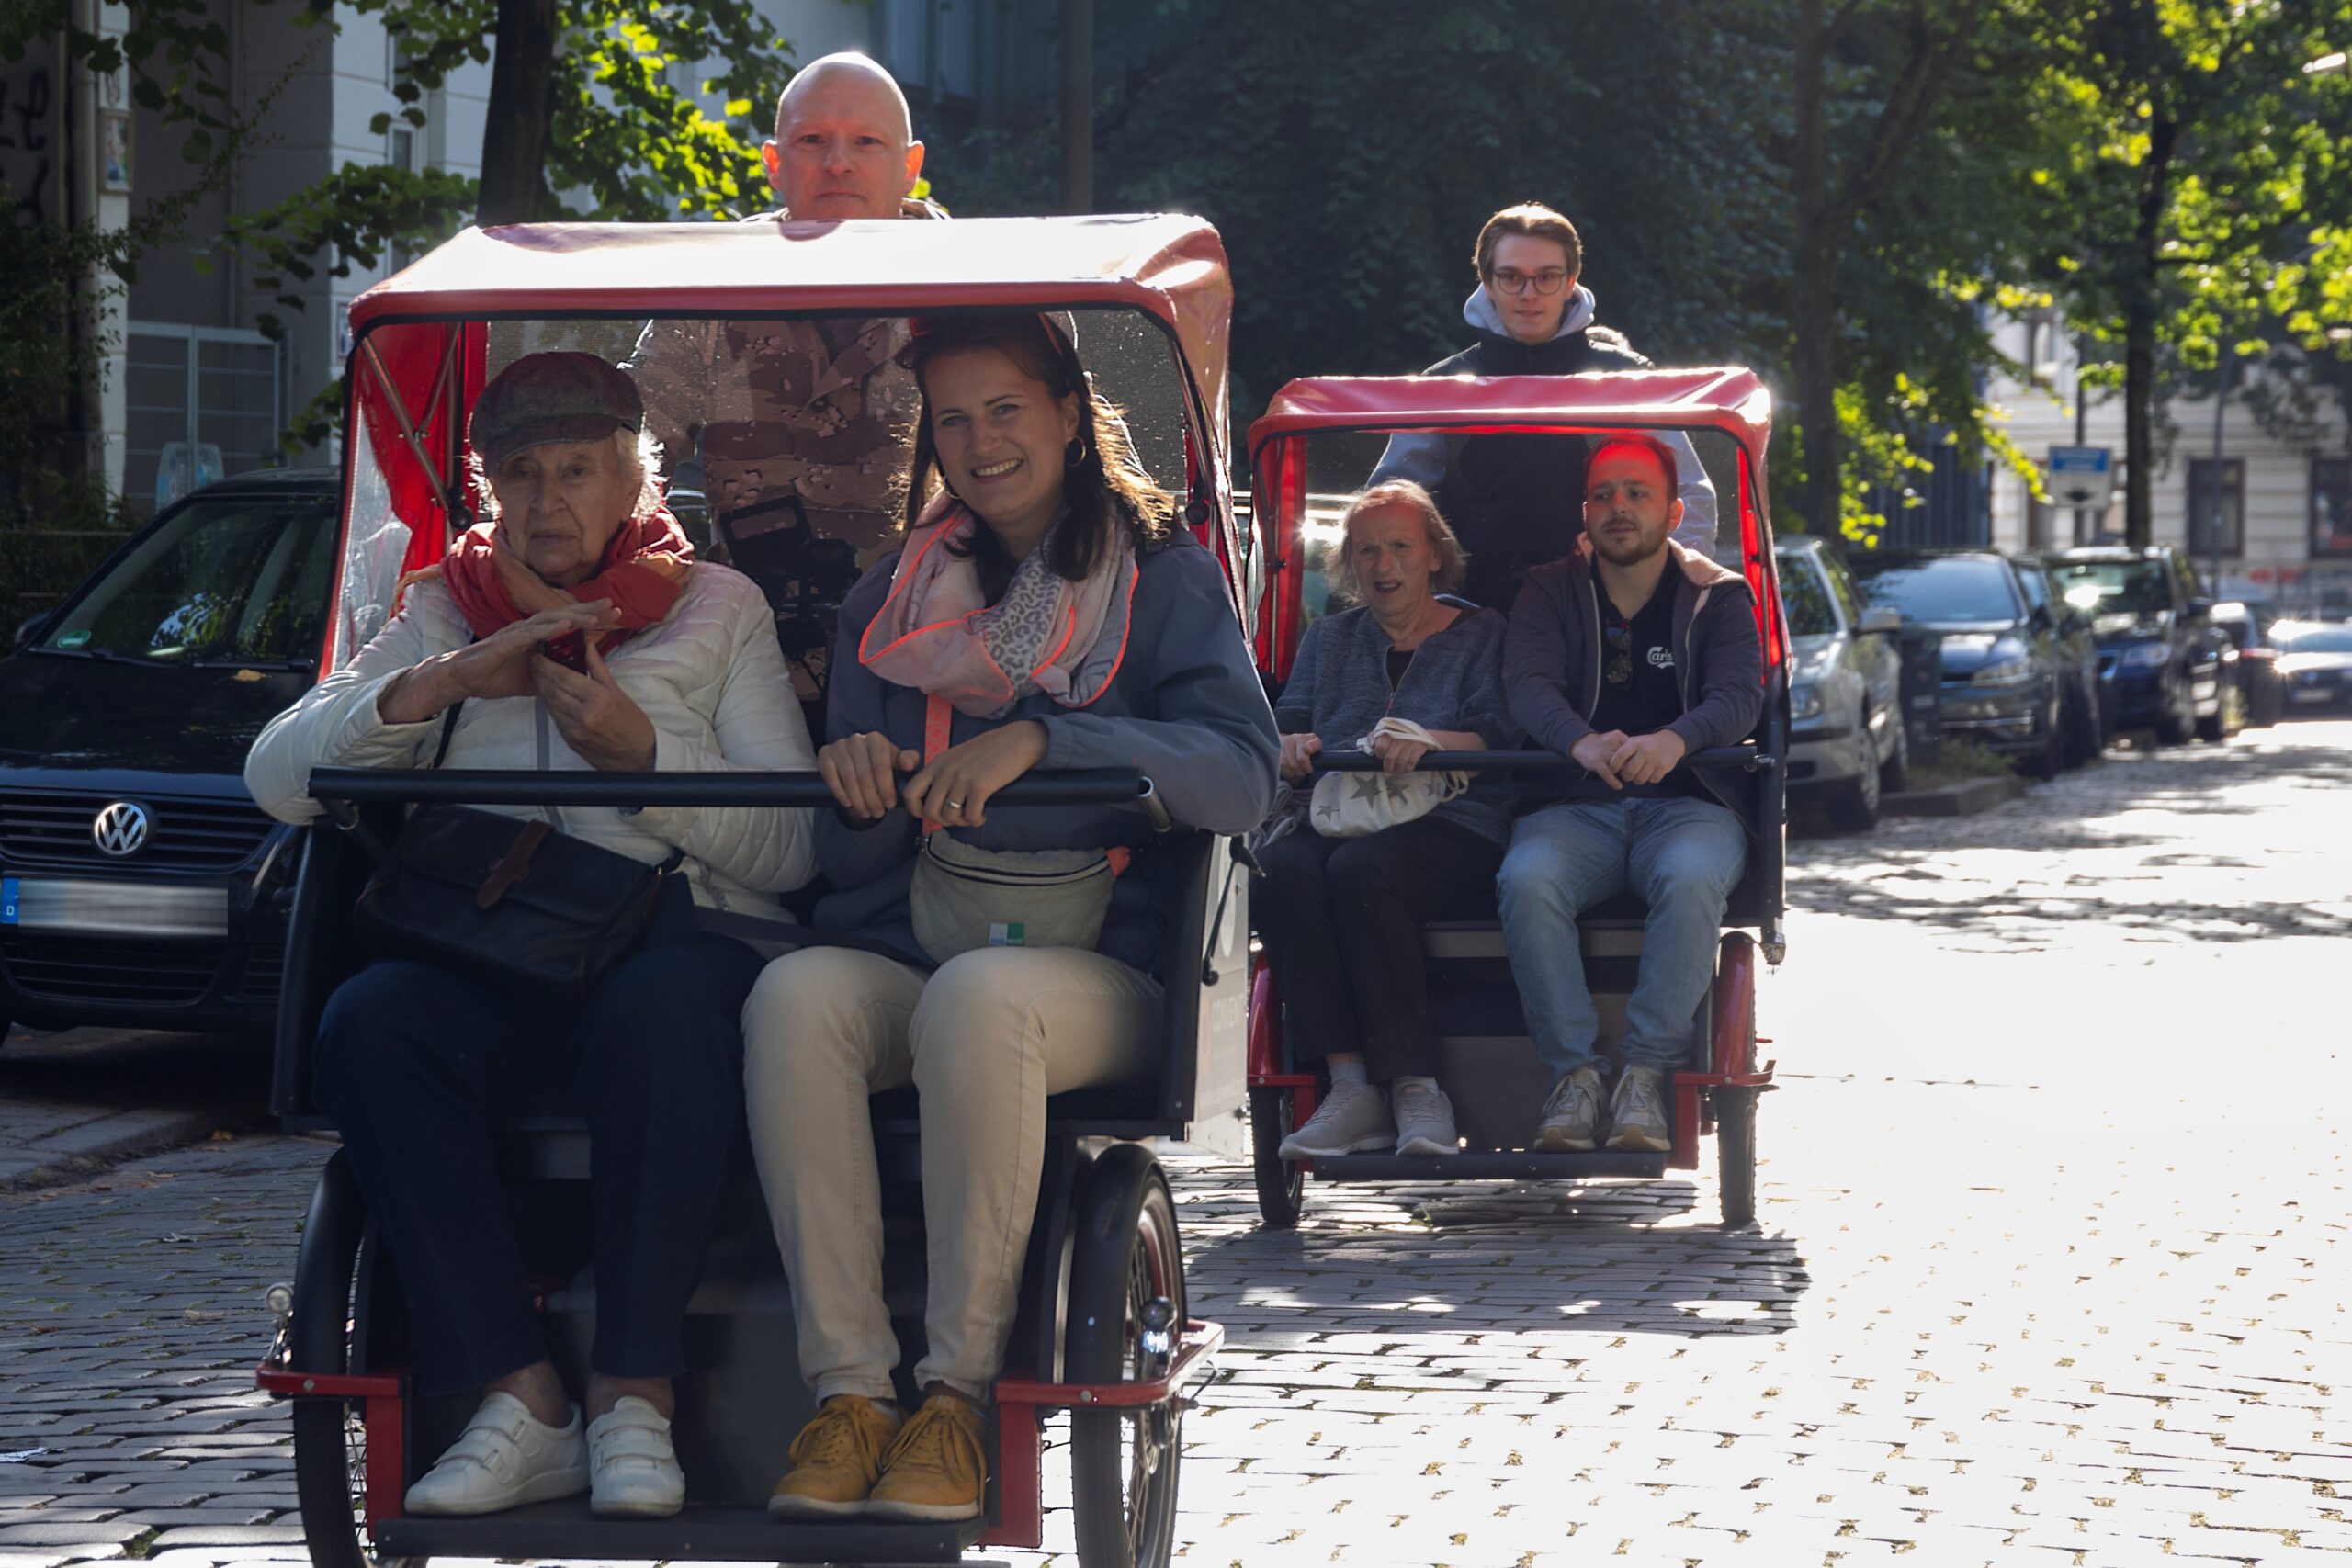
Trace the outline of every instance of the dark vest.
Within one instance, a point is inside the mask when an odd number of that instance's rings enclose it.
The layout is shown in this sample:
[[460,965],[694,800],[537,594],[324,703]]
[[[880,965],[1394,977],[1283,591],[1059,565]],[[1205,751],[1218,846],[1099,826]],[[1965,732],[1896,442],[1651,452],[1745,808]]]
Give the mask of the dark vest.
[[[1468,436],[1450,444],[1448,466],[1435,500],[1471,558],[1462,595],[1508,613],[1527,570],[1568,554],[1582,528],[1581,509],[1589,447],[1584,439],[1545,434]],[[1649,368],[1651,364],[1609,328],[1588,328],[1535,345],[1482,333],[1475,345],[1430,367],[1424,375],[1524,376]]]

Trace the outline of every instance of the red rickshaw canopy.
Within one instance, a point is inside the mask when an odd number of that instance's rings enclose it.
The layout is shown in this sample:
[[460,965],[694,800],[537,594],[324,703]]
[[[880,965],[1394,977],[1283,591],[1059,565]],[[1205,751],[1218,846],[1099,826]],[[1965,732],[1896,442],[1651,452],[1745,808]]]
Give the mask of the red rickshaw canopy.
[[[1771,394],[1751,370],[1736,367],[1520,377],[1321,377],[1295,379],[1281,389],[1250,431],[1253,513],[1277,563],[1294,559],[1306,501],[1306,440],[1318,433],[1450,430],[1466,434],[1521,433],[1589,434],[1625,429],[1718,431],[1739,446],[1738,494],[1718,515],[1736,514],[1740,530],[1740,565],[1750,585],[1768,671],[1783,664],[1790,648],[1779,604],[1764,480],[1770,426]],[[1257,624],[1258,649],[1268,671],[1284,675],[1304,627],[1300,572],[1277,570]]]
[[355,427],[362,422],[400,515],[413,529],[413,555],[437,558],[466,409],[482,383],[483,321],[502,318],[672,316],[739,318],[764,313],[846,310],[879,317],[965,308],[1132,308],[1171,331],[1200,398],[1223,474],[1231,289],[1223,243],[1205,220],[1184,215],[1107,215],[1073,218],[718,224],[548,223],[467,230],[354,301],[349,317],[356,346],[349,377]]
[[1770,434],[1770,393],[1751,371],[1739,367],[1481,378],[1474,377],[1317,377],[1293,380],[1279,390],[1250,433],[1251,452],[1274,436],[1323,430],[1472,427],[1488,429],[1713,428],[1737,439],[1760,470]]

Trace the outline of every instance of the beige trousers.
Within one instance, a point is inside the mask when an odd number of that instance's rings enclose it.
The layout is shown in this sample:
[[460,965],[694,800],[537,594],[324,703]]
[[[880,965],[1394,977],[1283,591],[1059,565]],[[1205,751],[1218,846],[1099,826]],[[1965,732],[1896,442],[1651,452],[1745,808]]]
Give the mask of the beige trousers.
[[1002,1369],[1042,1171],[1046,1096],[1072,1089],[1143,1077],[1155,1063],[1160,987],[1136,969],[1087,950],[994,948],[965,953],[926,976],[915,967],[862,951],[813,947],[775,959],[762,975],[744,1007],[747,1109],[758,1171],[793,1293],[801,1371],[820,1401],[841,1393],[892,1400],[892,1371],[900,1359],[884,1300],[881,1198],[866,1097],[912,1081],[921,1095],[922,1183],[928,1243],[927,1355],[914,1371],[918,1388],[938,1382],[984,1400]]

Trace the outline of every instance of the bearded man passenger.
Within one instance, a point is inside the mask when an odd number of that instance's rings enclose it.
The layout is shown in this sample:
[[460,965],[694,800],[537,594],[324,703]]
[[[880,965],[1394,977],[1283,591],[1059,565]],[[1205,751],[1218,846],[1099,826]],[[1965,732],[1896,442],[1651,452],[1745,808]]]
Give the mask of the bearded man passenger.
[[1607,1147],[1660,1152],[1671,1146],[1666,1089],[1688,1045],[1696,1006],[1711,983],[1722,913],[1747,864],[1757,784],[1743,769],[1680,767],[1688,754],[1744,740],[1762,713],[1762,654],[1747,581],[1670,538],[1682,518],[1676,453],[1653,435],[1625,433],[1600,439],[1586,467],[1583,522],[1589,548],[1531,570],[1511,611],[1503,663],[1511,715],[1536,745],[1567,755],[1586,770],[1575,795],[1520,818],[1497,881],[1510,961],[1535,1045],[1554,1077],[1536,1142],[1541,1149],[1589,1151],[1604,1136],[1600,1021],[1579,957],[1578,916],[1628,889],[1648,906],[1637,983],[1628,1001],[1622,1069],[1607,1105]]

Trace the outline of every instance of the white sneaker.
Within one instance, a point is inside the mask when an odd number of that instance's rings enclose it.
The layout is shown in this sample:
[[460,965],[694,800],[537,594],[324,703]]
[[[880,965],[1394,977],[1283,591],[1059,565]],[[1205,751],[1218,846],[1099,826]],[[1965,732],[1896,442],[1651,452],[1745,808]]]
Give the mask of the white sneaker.
[[671,1423],[648,1400],[627,1394],[617,1401],[614,1409],[588,1425],[587,1437],[592,1474],[592,1511],[599,1517],[662,1517],[679,1513],[684,1497],[684,1482],[671,1437]]
[[527,1504],[577,1495],[590,1487],[587,1450],[580,1412],[573,1406],[568,1425],[559,1428],[535,1419],[521,1400],[503,1393],[492,1393],[483,1400],[464,1431],[426,1474],[408,1488],[404,1506],[409,1514],[432,1517],[456,1517],[486,1514]]
[[1284,1160],[1326,1157],[1387,1148],[1396,1136],[1384,1092],[1367,1084],[1336,1080],[1307,1122],[1284,1140],[1278,1152]]
[[1392,1089],[1393,1115],[1398,1130],[1396,1152],[1398,1156],[1452,1156],[1459,1153],[1459,1142],[1453,1108],[1447,1096],[1432,1082],[1399,1080]]
[[1658,1069],[1629,1066],[1622,1072],[1611,1102],[1611,1119],[1614,1130],[1607,1146],[1613,1150],[1668,1152],[1672,1148],[1672,1122],[1664,1100],[1663,1074]]
[[1593,1066],[1579,1067],[1555,1084],[1544,1108],[1534,1147],[1544,1152],[1588,1152],[1595,1148],[1600,1087],[1599,1073]]

